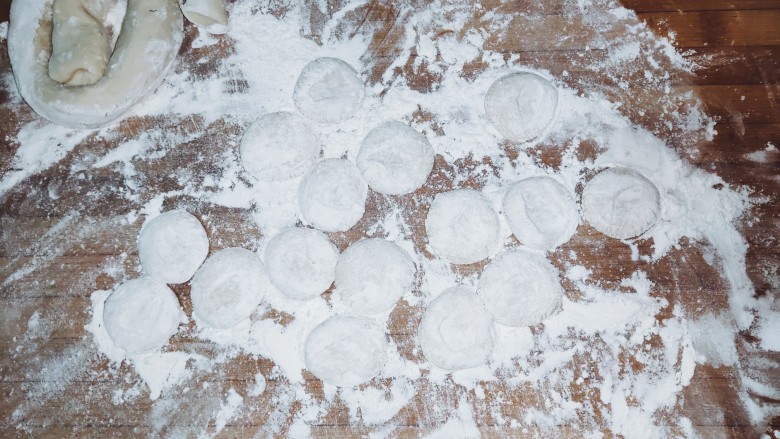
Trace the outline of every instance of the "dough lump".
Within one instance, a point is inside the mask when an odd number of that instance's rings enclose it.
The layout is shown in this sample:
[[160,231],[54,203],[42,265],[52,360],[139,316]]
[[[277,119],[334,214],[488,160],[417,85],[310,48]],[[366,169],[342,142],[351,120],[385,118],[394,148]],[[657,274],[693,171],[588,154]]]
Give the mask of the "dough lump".
[[198,219],[184,210],[174,210],[159,215],[151,219],[143,226],[138,239],[138,248],[139,256],[144,273],[167,284],[176,284],[183,283],[190,279],[206,258],[209,248],[209,244],[206,232]]
[[270,240],[266,248],[266,265],[269,277],[274,286],[289,298],[300,300],[308,300],[316,297],[327,290],[334,281],[336,264],[339,256],[339,251],[324,233],[313,229],[296,227],[282,232]]
[[463,287],[453,287],[443,292],[429,304],[423,315],[418,331],[418,340],[423,353],[428,361],[437,366],[449,370],[459,370],[478,366],[486,362],[494,348],[494,330],[493,323],[479,299],[472,291]]
[[340,255],[336,266],[335,277],[336,293],[353,312],[368,316],[390,310],[402,296],[411,289],[415,273],[415,266],[408,253],[397,245],[384,239],[372,238],[358,241],[352,244]]
[[477,291],[487,310],[498,323],[508,326],[530,326],[540,323],[558,309],[563,296],[563,290],[560,284],[557,269],[543,257],[524,250],[516,250],[503,253],[490,262],[480,277]]
[[304,220],[321,230],[328,232],[348,231],[363,217],[368,188],[355,165],[345,159],[326,159],[314,166],[301,180],[298,193],[299,208]]
[[552,123],[556,113],[558,102],[558,92],[555,86],[542,76],[529,72],[521,72],[504,76],[493,83],[486,94],[484,106],[489,121],[499,133],[508,139],[519,142],[525,142],[540,137]]
[[579,221],[578,209],[573,196],[569,190],[552,178],[548,177],[532,177],[513,184],[505,194],[503,206],[504,214],[512,232],[523,245],[538,250],[551,250],[567,242],[575,232]]
[[495,252],[500,243],[500,229],[498,216],[486,197],[477,191],[469,189],[459,189],[438,194],[435,198],[430,207],[425,224],[429,242],[435,254],[455,264],[468,264],[480,261],[488,257]]
[[585,220],[597,230],[608,236],[619,239],[628,239],[640,236],[656,224],[660,216],[660,193],[654,184],[647,178],[633,169],[620,167],[606,169],[595,176],[588,182],[583,191],[582,198],[583,215]]
[[277,112],[267,114],[261,117],[250,126],[242,138],[240,146],[240,154],[243,166],[251,174],[260,181],[277,181],[290,179],[300,176],[310,168],[319,155],[320,151],[320,142],[318,137],[301,117],[293,113],[285,112]]
[[425,136],[406,125],[400,122],[390,121],[377,126],[368,133],[361,145],[359,153],[356,159],[356,164],[370,187],[380,193],[391,195],[398,195],[413,192],[426,182],[434,164],[434,155],[432,147]]
[[337,315],[328,319],[316,327],[308,336],[304,347],[306,368],[317,377],[326,383],[341,387],[353,387],[371,380],[381,371],[386,361],[388,347],[384,331],[371,320],[361,317]]
[[305,66],[300,75],[294,88],[293,99],[296,107],[306,118],[321,124],[330,124],[339,122],[349,118],[361,107],[364,98],[365,86],[355,70],[348,64],[341,60],[334,58],[325,57],[316,59]]
[[224,249],[212,255],[195,274],[191,284],[191,295],[193,312],[197,319],[212,327],[222,329],[231,327],[249,318],[265,296],[268,283],[265,267],[258,255],[246,249],[233,247]]
[[103,312],[103,323],[108,334],[115,346],[132,355],[151,352],[161,349],[177,331],[179,325],[185,318],[184,314],[174,293],[165,284],[147,277],[143,277],[128,281],[118,286],[105,301]]

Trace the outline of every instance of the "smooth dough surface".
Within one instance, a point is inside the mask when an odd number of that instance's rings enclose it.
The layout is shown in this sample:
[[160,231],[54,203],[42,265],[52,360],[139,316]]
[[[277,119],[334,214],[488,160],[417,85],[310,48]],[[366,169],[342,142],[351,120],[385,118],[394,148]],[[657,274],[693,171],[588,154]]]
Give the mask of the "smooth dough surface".
[[20,95],[39,115],[59,125],[75,128],[91,128],[103,126],[119,118],[132,106],[149,93],[155,90],[165,77],[176,59],[183,37],[182,15],[177,0],[129,0],[121,30],[105,72],[101,79],[94,84],[76,87],[66,87],[49,77],[48,63],[52,50],[51,35],[48,31],[52,16],[52,0],[15,0],[11,5],[8,45],[9,56]]
[[277,181],[290,179],[300,176],[308,170],[319,156],[320,150],[320,141],[317,135],[299,115],[287,112],[276,112],[263,115],[249,127],[242,138],[240,146],[240,154],[243,166],[251,174],[260,181]]
[[348,231],[363,217],[368,188],[355,165],[345,159],[326,159],[315,165],[301,180],[298,193],[299,209],[304,220],[318,229],[328,232]]
[[184,314],[174,293],[165,284],[147,277],[143,277],[128,281],[118,286],[109,296],[106,300],[104,306],[103,322],[106,330],[114,345],[130,354],[139,354],[151,352],[158,350],[166,344],[172,335],[176,333],[179,325],[184,319]]
[[268,283],[264,264],[257,254],[246,249],[233,247],[224,249],[212,255],[196,273],[191,283],[191,295],[193,312],[197,319],[214,328],[229,328],[249,318],[265,296]]
[[551,250],[567,242],[575,232],[579,221],[578,209],[572,193],[565,187],[552,178],[548,177],[533,177],[517,182],[511,186],[505,195],[503,205],[504,214],[512,232],[523,245],[539,250]]
[[339,256],[339,251],[324,233],[313,229],[296,227],[287,230],[277,235],[270,240],[266,248],[266,266],[269,278],[275,287],[288,297],[297,300],[308,300],[318,296],[327,290],[334,281],[336,264]]
[[398,195],[413,192],[426,182],[434,164],[434,155],[432,147],[425,136],[406,125],[400,122],[390,121],[377,126],[368,133],[361,145],[359,153],[356,159],[356,165],[371,188],[380,193],[392,195]]
[[535,139],[542,135],[551,124],[556,114],[558,103],[558,92],[556,87],[543,77],[537,74],[529,72],[521,72],[504,76],[493,83],[486,94],[484,106],[488,119],[497,131],[506,138],[519,142],[524,142]]
[[418,340],[423,353],[428,361],[441,368],[448,370],[466,369],[484,364],[492,353],[494,348],[494,329],[492,320],[485,310],[479,298],[469,289],[462,287],[453,287],[443,292],[429,304],[423,315],[418,331]]
[[143,227],[139,235],[138,242],[139,258],[145,274],[156,279],[168,284],[176,284],[183,283],[190,279],[206,258],[209,248],[208,238],[206,232],[198,219],[184,210],[175,210],[158,215],[147,222]]
[[616,167],[606,169],[595,176],[588,182],[583,191],[582,198],[583,217],[594,228],[608,236],[619,239],[629,239],[642,235],[656,224],[660,216],[660,193],[654,184],[639,172],[629,168]]
[[212,34],[224,34],[227,30],[227,23],[228,19],[225,6],[225,0],[187,0],[181,7],[182,12],[187,19],[194,24]]
[[554,266],[543,257],[525,250],[515,250],[503,253],[490,262],[481,275],[478,286],[478,293],[488,311],[498,323],[508,326],[531,326],[539,323],[548,317],[559,308],[563,295],[557,271]]
[[415,266],[407,252],[392,242],[378,238],[359,240],[352,244],[340,255],[336,266],[335,277],[336,293],[353,312],[368,316],[391,310],[400,298],[411,289],[415,273]]
[[486,197],[477,191],[469,189],[459,189],[438,194],[431,205],[425,223],[429,242],[435,254],[455,264],[467,264],[480,261],[492,255],[500,244],[500,229],[498,216]]
[[293,98],[296,108],[307,118],[317,123],[326,124],[336,123],[349,118],[361,107],[364,97],[365,87],[354,68],[345,62],[335,58],[324,57],[316,59],[305,66],[298,79],[294,89]]
[[48,66],[49,75],[51,79],[69,86],[90,85],[95,83],[103,77],[111,52],[110,41],[103,23],[103,9],[100,4],[95,8],[89,8],[95,3],[104,3],[104,0],[99,2],[83,0],[53,0],[52,25],[52,51]]
[[353,387],[371,380],[381,371],[386,361],[388,347],[384,330],[368,318],[338,315],[328,319],[316,327],[309,335],[305,343],[305,362],[307,369],[324,382],[341,387]]

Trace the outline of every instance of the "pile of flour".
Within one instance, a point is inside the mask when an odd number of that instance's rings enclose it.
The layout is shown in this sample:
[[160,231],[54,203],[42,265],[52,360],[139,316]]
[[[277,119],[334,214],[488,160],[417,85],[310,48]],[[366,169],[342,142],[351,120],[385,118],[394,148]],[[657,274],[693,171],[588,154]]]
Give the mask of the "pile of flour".
[[[597,437],[601,427],[628,436],[640,431],[647,437],[692,436],[693,424],[685,417],[656,422],[677,405],[699,362],[739,367],[734,340],[738,331],[758,328],[760,349],[777,350],[777,314],[766,301],[757,300],[745,270],[746,243],[736,225],[749,206],[748,189],[730,187],[716,175],[693,167],[654,133],[633,123],[602,90],[571,78],[576,71],[552,74],[542,61],[525,65],[517,56],[488,51],[490,34],[500,34],[512,17],[496,14],[486,30],[473,27],[471,7],[447,6],[437,10],[401,8],[406,39],[378,79],[370,74],[378,61],[364,57],[370,42],[348,19],[362,4],[351,1],[314,26],[305,10],[290,6],[281,12],[243,2],[231,4],[226,37],[234,49],[207,77],[177,69],[155,94],[133,109],[134,117],[196,115],[204,130],[195,133],[151,132],[124,141],[111,126],[96,133],[31,122],[20,127],[13,170],[0,179],[0,193],[6,193],[25,178],[58,162],[91,134],[115,140],[119,146],[101,156],[78,159],[69,172],[110,166],[122,173],[124,200],[143,206],[126,221],[150,220],[162,213],[163,200],[184,196],[201,203],[245,210],[262,234],[249,247],[258,254],[287,253],[296,246],[276,244],[302,219],[327,232],[346,230],[363,218],[362,202],[379,199],[379,216],[365,224],[365,237],[387,239],[408,255],[417,272],[413,288],[397,288],[403,308],[420,317],[425,309],[454,308],[462,323],[478,332],[479,340],[450,340],[476,349],[492,342],[490,351],[475,349],[469,358],[424,359],[418,347],[388,333],[396,315],[379,301],[372,303],[368,317],[340,318],[356,309],[348,295],[339,296],[339,255],[324,233],[288,239],[320,241],[316,256],[290,254],[283,257],[312,262],[322,279],[304,290],[288,285],[303,265],[266,266],[270,284],[258,309],[234,325],[192,325],[181,333],[214,344],[214,351],[170,349],[130,357],[113,346],[102,325],[109,290],[92,293],[92,321],[87,325],[97,347],[113,364],[128,363],[142,380],[117,388],[116,410],[151,396],[153,400],[149,423],[163,429],[180,419],[176,409],[187,400],[202,399],[186,416],[213,421],[216,428],[196,424],[188,433],[215,435],[232,420],[264,413],[263,433],[305,436],[335,407],[347,410],[351,422],[369,426],[376,437],[390,436],[404,424],[404,409],[422,399],[428,411],[418,419],[422,432],[450,438],[454,431],[470,437],[486,415],[498,426],[530,432],[572,424]],[[346,197],[354,201],[341,212],[299,209],[301,196],[317,201],[328,195],[330,171],[350,165],[357,182],[362,171],[383,162],[359,159],[363,143],[387,120],[400,121],[422,134],[447,171],[448,184],[469,194],[476,182],[480,196],[453,202],[447,213],[470,206],[496,213],[462,240],[477,235],[476,252],[486,257],[516,246],[511,237],[514,225],[506,219],[506,195],[518,182],[533,177],[550,177],[572,195],[604,168],[631,168],[651,181],[661,201],[651,221],[643,218],[618,228],[639,267],[615,284],[605,283],[577,262],[576,251],[549,253],[573,292],[543,300],[525,325],[544,319],[543,325],[486,327],[487,315],[470,316],[463,302],[450,299],[464,290],[480,291],[480,271],[459,269],[444,259],[458,252],[445,237],[420,243],[414,232],[421,225],[405,214],[411,205],[431,205],[437,197],[373,195],[368,186],[380,193],[410,192],[419,184],[419,171],[409,175],[407,187],[386,187],[370,181]],[[281,166],[247,168],[240,158],[272,149],[273,137],[252,153],[234,137],[210,154],[223,154],[219,170],[201,179],[192,177],[199,171],[185,164],[175,175],[179,188],[167,193],[148,193],[135,167],[134,159],[157,160],[226,123],[244,133],[261,114],[298,111],[323,119],[298,131],[301,141],[321,143],[321,173],[307,179],[279,153],[270,155]],[[672,306],[657,293],[639,263],[659,261],[684,239],[707,243],[730,291],[728,312],[692,321],[676,304],[671,314],[661,312]],[[619,43],[594,38],[588,44],[610,55],[586,66],[618,82],[633,64],[644,66],[658,89],[666,88],[664,69],[688,71],[692,68],[669,44],[638,24],[633,13],[613,4],[565,3],[562,16],[580,19],[597,30],[607,26],[620,28],[637,40]],[[529,70],[552,81],[558,91],[554,110],[536,116],[552,125],[530,133],[511,133],[531,143],[506,150],[504,137],[483,104],[498,79]],[[271,369],[255,376],[248,390],[220,382],[221,393],[196,384],[199,377],[244,356],[273,362]],[[324,69],[342,69],[332,79],[352,91],[330,114],[316,109],[317,93],[302,97],[298,73],[318,74]],[[661,115],[684,140],[712,138],[714,122],[703,115],[694,97],[685,105]],[[488,396],[498,383],[510,391],[544,395],[539,408],[524,408],[520,417],[502,416],[503,396]],[[754,403],[747,391],[775,397],[777,391],[743,375],[743,402],[754,422],[763,422],[773,409]],[[357,331],[367,334],[362,343],[343,351],[361,365],[350,371],[327,346],[335,339]],[[568,222],[539,233],[535,256],[542,258],[572,229]],[[421,91],[401,74],[407,62],[442,78],[429,90]],[[322,396],[308,392],[306,356],[324,367],[311,371],[324,380]],[[362,93],[338,62],[312,67],[309,62],[324,57],[354,67],[366,90]],[[579,386],[597,396],[601,409],[571,399],[568,387]],[[645,367],[623,373],[620,353],[631,350]],[[193,49],[208,49],[227,40],[201,33],[193,42]],[[557,145],[557,166],[545,165],[534,152]],[[30,400],[13,414],[23,429],[23,416],[45,402]],[[652,253],[640,254],[635,236],[652,239]],[[584,141],[596,145],[597,153],[583,159],[577,150]],[[492,311],[497,322],[513,323],[498,304]],[[265,396],[277,409],[267,409],[248,401]],[[485,67],[472,75],[460,74],[475,60]],[[245,91],[233,93],[227,85],[238,79],[246,83]],[[584,359],[598,365],[596,370],[573,366]],[[336,279],[334,297],[319,295]],[[428,161],[425,141],[414,155]],[[313,146],[299,160],[313,164]],[[658,338],[664,350],[643,349]],[[605,191],[597,191],[588,199],[597,204]],[[120,282],[135,277],[118,268]],[[278,122],[303,127],[295,117]],[[456,262],[476,262],[473,253]],[[306,347],[311,333],[319,340]],[[57,138],[60,148],[46,147]],[[114,365],[113,377],[124,376]],[[443,27],[462,32],[436,32]],[[366,385],[349,387],[373,377]]]

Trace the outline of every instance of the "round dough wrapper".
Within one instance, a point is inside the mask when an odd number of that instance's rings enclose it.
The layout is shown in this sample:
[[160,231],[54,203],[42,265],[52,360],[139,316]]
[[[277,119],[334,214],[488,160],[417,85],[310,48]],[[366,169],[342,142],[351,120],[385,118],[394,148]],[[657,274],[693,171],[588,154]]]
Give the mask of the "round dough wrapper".
[[335,277],[336,293],[353,312],[368,316],[391,310],[404,294],[411,290],[415,272],[415,266],[408,253],[397,245],[384,239],[372,238],[359,241],[352,244],[340,255],[336,266]]
[[138,249],[140,261],[145,274],[168,284],[177,284],[189,281],[208,255],[209,245],[207,234],[199,220],[184,210],[174,210],[159,215],[151,219],[143,226],[138,239]]
[[363,217],[368,188],[355,165],[345,159],[327,159],[318,163],[302,178],[298,193],[299,197],[298,202],[303,219],[318,229],[328,232],[348,231]]
[[305,228],[293,228],[279,234],[270,240],[266,248],[266,264],[268,276],[275,287],[288,297],[297,300],[307,300],[315,298],[327,290],[334,281],[335,269],[340,252],[324,233],[313,229]]
[[640,173],[632,169],[620,167],[606,169],[595,176],[588,182],[583,191],[582,198],[583,217],[594,228],[608,236],[619,239],[629,239],[642,235],[656,224],[660,217],[660,193],[654,184]]
[[468,264],[478,262],[492,255],[500,244],[500,229],[498,216],[486,197],[477,191],[469,189],[460,189],[438,194],[431,205],[425,223],[429,242],[435,254],[455,264]]
[[335,58],[323,57],[315,60],[306,65],[302,71],[294,88],[293,99],[296,107],[306,118],[321,124],[332,124],[348,119],[361,107],[364,97],[365,87],[354,68],[343,61]]
[[305,361],[307,369],[324,382],[341,387],[353,387],[371,380],[381,371],[386,361],[388,346],[384,330],[370,320],[360,317],[338,315],[328,319],[316,327],[309,335],[305,343]]
[[434,161],[434,155],[432,147],[425,136],[406,125],[400,122],[390,121],[382,124],[371,130],[362,142],[360,150],[356,160],[356,165],[371,188],[380,193],[391,195],[398,195],[412,192],[424,185],[433,167]]
[[485,310],[479,298],[469,289],[462,287],[454,287],[445,291],[430,303],[424,313],[418,331],[418,340],[423,353],[432,364],[447,370],[457,370],[471,368],[484,364],[492,353],[494,348],[494,329],[492,320]]
[[553,265],[542,257],[527,251],[517,250],[503,253],[489,263],[481,275],[478,286],[478,293],[488,311],[498,323],[508,326],[530,326],[540,323],[559,308],[563,295],[557,271]]
[[532,177],[513,184],[505,194],[503,206],[504,214],[512,232],[523,245],[539,250],[551,250],[567,242],[575,232],[579,221],[578,209],[572,193],[565,187],[552,178],[548,177]]
[[132,355],[152,352],[161,349],[177,331],[179,325],[184,319],[184,314],[173,291],[164,284],[148,277],[144,277],[128,281],[118,286],[105,301],[103,312],[104,327],[115,346]]
[[249,318],[264,298],[268,283],[264,264],[256,253],[243,248],[226,248],[212,255],[197,272],[192,280],[191,295],[193,312],[197,319],[212,327],[222,329],[231,327]]
[[320,150],[320,142],[318,137],[301,117],[293,113],[285,112],[276,112],[264,115],[252,124],[245,133],[240,143],[240,154],[243,166],[251,174],[260,181],[274,181],[287,180],[300,176],[308,170],[319,156]]
[[519,142],[525,142],[540,137],[552,123],[555,117],[558,104],[558,92],[556,87],[543,77],[537,74],[529,72],[521,72],[504,76],[493,83],[486,94],[484,107],[489,121],[500,134],[508,139]]

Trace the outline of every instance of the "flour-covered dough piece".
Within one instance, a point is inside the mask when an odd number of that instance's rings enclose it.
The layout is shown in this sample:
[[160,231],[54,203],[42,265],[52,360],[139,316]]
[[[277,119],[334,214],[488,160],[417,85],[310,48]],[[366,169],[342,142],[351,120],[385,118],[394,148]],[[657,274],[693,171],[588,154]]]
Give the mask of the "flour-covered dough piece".
[[556,114],[558,103],[558,91],[552,83],[540,75],[529,72],[521,72],[504,76],[493,83],[486,94],[484,106],[489,121],[500,134],[509,139],[519,142],[525,142],[540,137],[551,124]]
[[345,159],[326,159],[314,166],[302,179],[299,186],[298,196],[299,208],[303,219],[318,229],[328,232],[348,231],[363,217],[368,190],[368,187],[355,165]]
[[478,293],[488,311],[498,323],[509,326],[530,326],[540,323],[558,309],[563,296],[563,290],[559,281],[558,273],[554,266],[543,257],[525,250],[517,250],[503,253],[493,260],[485,269],[480,277],[478,288]]
[[633,169],[620,167],[606,169],[595,176],[588,182],[583,191],[582,198],[583,218],[597,230],[611,237],[619,239],[628,239],[640,236],[656,224],[660,216],[661,209],[660,202],[660,193],[654,184],[647,178]]
[[341,60],[334,58],[325,57],[316,59],[305,66],[300,75],[294,89],[293,99],[296,107],[306,118],[321,124],[329,124],[336,123],[349,118],[359,109],[362,104],[365,94],[363,81],[359,77],[356,71],[348,64]]
[[398,195],[413,192],[425,183],[433,167],[434,161],[434,155],[432,147],[425,136],[406,125],[400,122],[390,121],[382,124],[371,130],[362,142],[359,153],[356,159],[356,165],[371,188],[380,193],[392,195]]
[[315,298],[327,290],[334,281],[336,264],[339,256],[339,251],[324,233],[313,229],[296,227],[282,232],[270,240],[266,248],[265,259],[269,277],[274,286],[289,298],[300,300],[307,300]]
[[181,9],[185,17],[191,22],[204,29],[211,34],[224,34],[227,30],[227,15],[224,0],[188,0],[182,5]]
[[[54,0],[52,16],[52,52],[48,66],[49,75],[52,79],[65,85],[74,86],[94,84],[103,77],[111,52],[110,42],[103,23],[103,9],[98,2],[86,0]],[[99,0],[100,4],[105,0]]]
[[579,220],[577,205],[571,192],[551,177],[532,177],[513,184],[505,194],[503,205],[503,211],[512,232],[524,246],[539,250],[551,250],[561,245],[569,240],[576,230]]
[[11,6],[8,45],[9,56],[20,95],[41,116],[57,124],[73,128],[99,127],[107,124],[122,116],[128,109],[160,84],[174,63],[183,38],[182,16],[177,0],[129,0],[121,31],[103,77],[94,84],[77,87],[64,86],[50,77],[48,64],[52,51],[52,35],[46,32],[50,27],[52,16],[52,0],[14,0]]
[[494,348],[494,330],[493,323],[479,299],[472,291],[463,287],[453,287],[443,292],[429,304],[423,315],[418,331],[418,342],[427,360],[438,367],[449,370],[459,370],[478,366],[486,362]]
[[340,255],[336,266],[335,277],[336,293],[353,312],[368,316],[383,312],[389,311],[404,294],[410,291],[414,280],[415,266],[408,253],[394,243],[384,239],[372,238],[358,241],[352,244]]
[[386,361],[388,346],[384,331],[375,323],[367,318],[339,315],[328,319],[316,327],[308,336],[304,347],[306,368],[317,377],[326,383],[342,387],[353,387],[369,381],[381,371]]
[[104,305],[103,322],[106,330],[114,345],[129,354],[140,354],[156,351],[163,347],[177,330],[180,323],[187,320],[174,293],[165,284],[147,277],[143,277],[128,281],[120,285],[109,295]]
[[431,205],[425,223],[429,243],[434,253],[455,264],[468,264],[478,262],[492,255],[500,244],[500,229],[498,216],[487,198],[479,192],[471,189],[460,189],[438,194]]
[[148,221],[143,227],[139,235],[138,242],[139,258],[145,274],[168,284],[177,284],[186,282],[192,277],[208,255],[209,244],[206,232],[198,219],[184,210],[174,210],[159,215]]
[[224,249],[211,256],[196,273],[191,284],[191,294],[193,313],[197,319],[209,326],[222,329],[231,327],[249,318],[265,296],[268,283],[265,267],[258,255],[252,251],[242,248],[233,247]]
[[308,170],[317,158],[320,151],[320,141],[317,135],[299,115],[288,112],[274,112],[262,116],[249,127],[242,138],[240,146],[240,154],[243,166],[251,174],[260,181],[277,181],[291,179],[299,176]]

